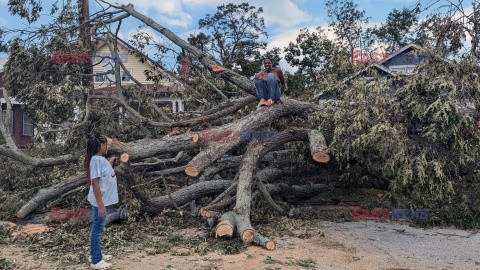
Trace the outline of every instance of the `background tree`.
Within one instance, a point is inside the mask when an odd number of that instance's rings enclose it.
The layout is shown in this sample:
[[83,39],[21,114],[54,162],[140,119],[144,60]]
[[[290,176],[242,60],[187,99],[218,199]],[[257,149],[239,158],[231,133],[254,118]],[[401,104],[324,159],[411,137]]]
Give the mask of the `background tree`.
[[342,0],[338,1],[334,0],[327,0],[325,3],[327,11],[327,15],[330,20],[329,26],[332,27],[334,32],[338,38],[339,42],[347,47],[350,52],[352,52],[356,49],[361,50],[361,51],[369,47],[373,42],[367,30],[366,24],[369,22],[370,17],[365,17],[365,10],[359,10],[358,5],[352,1],[346,0]]
[[210,46],[212,41],[212,37],[205,34],[206,33],[201,32],[197,34],[190,34],[190,35],[187,40],[189,43],[195,46],[201,50],[202,51],[206,53],[210,50],[209,46]]
[[381,45],[386,45],[386,51],[391,52],[419,38],[416,33],[416,29],[418,21],[418,16],[420,12],[420,7],[418,6],[413,9],[404,8],[400,10],[395,9],[388,14],[386,22],[381,24],[379,27],[375,27],[372,32],[376,37]]
[[285,54],[285,58],[289,65],[299,69],[293,74],[288,76],[289,86],[294,97],[311,96],[311,92],[316,93],[328,86],[328,85],[345,77],[354,71],[354,67],[348,64],[350,61],[350,52],[345,47],[339,46],[333,41],[327,38],[322,27],[317,27],[316,31],[312,32],[307,28],[302,29],[295,42],[290,42],[288,46],[284,49]]
[[261,15],[264,9],[251,6],[247,3],[236,5],[231,3],[226,5],[217,6],[217,13],[212,15],[207,14],[204,19],[199,19],[199,27],[210,31],[211,39],[211,48],[214,54],[224,67],[229,68],[235,68],[235,61],[241,57],[245,57],[253,60],[259,49],[264,49],[266,43],[259,40],[263,37],[269,37],[265,31],[265,25],[264,20]]

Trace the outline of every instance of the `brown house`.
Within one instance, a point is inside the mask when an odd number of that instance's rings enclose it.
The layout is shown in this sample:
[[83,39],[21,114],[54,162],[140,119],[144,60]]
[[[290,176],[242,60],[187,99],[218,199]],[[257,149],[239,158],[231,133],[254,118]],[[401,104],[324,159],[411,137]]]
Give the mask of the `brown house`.
[[[24,148],[32,144],[34,132],[34,128],[31,120],[28,115],[24,114],[21,107],[21,103],[12,98],[11,100],[12,106],[12,115],[9,127],[9,129],[19,147]],[[7,58],[0,58],[0,100],[1,108],[3,112],[3,117],[2,121],[4,121],[6,117],[6,103],[3,97],[3,93],[2,89],[4,84],[3,78],[3,65],[7,62]]]
[[[117,56],[111,56],[106,44],[99,44],[96,51],[92,53],[91,58],[94,65],[94,74],[107,71],[112,68],[113,61],[121,61],[133,77],[147,87],[148,90],[153,90],[160,94],[153,100],[157,105],[165,108],[166,112],[178,113],[184,110],[184,101],[178,94],[188,91],[198,95],[200,94],[187,84],[188,78],[188,60],[182,59],[182,78],[178,77],[172,72],[162,67],[157,67],[156,70],[165,76],[158,86],[154,86],[154,83],[148,80],[145,74],[145,70],[150,69],[154,65],[154,61],[147,56],[143,55],[145,61],[141,61],[135,54],[129,52],[139,52],[123,40],[118,39],[118,46],[119,52]],[[34,126],[31,119],[27,115],[22,112],[21,104],[12,98],[12,112],[13,116],[10,125],[10,130],[18,146],[23,148],[32,144],[34,133]],[[104,76],[94,76],[93,94],[104,94],[116,91],[115,84],[115,77],[109,73],[108,78]],[[3,68],[8,58],[0,58],[0,91],[4,83],[2,79]],[[122,72],[121,77],[122,85],[126,85],[134,83],[127,75]],[[5,112],[6,106],[2,91],[0,93],[2,110]],[[136,101],[130,101],[133,105]]]

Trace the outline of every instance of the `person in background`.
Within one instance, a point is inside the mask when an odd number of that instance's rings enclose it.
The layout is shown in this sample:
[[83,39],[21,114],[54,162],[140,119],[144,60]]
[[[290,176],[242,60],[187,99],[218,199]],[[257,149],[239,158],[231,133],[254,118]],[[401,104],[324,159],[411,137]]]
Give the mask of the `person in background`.
[[98,133],[93,136],[88,135],[85,163],[87,182],[90,186],[88,197],[88,201],[92,204],[92,219],[93,221],[91,233],[91,241],[90,246],[91,248],[89,260],[92,269],[109,269],[113,265],[105,261],[112,259],[112,255],[102,255],[101,251],[100,242],[106,219],[108,206],[118,203],[117,179],[114,170],[112,166],[115,161],[115,157],[112,157],[109,161],[103,156],[107,154],[108,149],[107,138]]
[[284,92],[286,87],[284,77],[282,72],[280,68],[274,68],[271,59],[267,58],[264,61],[264,70],[255,75],[254,80],[255,85],[257,90],[257,94],[260,100],[259,106],[269,106],[276,102],[280,101],[280,95]]

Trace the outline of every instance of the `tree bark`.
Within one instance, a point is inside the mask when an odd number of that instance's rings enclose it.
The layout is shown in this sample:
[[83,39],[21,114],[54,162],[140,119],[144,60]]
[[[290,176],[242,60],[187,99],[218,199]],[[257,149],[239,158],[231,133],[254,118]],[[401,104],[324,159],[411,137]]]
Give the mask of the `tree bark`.
[[308,137],[310,144],[310,151],[312,155],[312,157],[315,161],[323,163],[328,163],[330,160],[330,155],[328,154],[326,141],[325,138],[322,133],[316,130],[313,130],[308,133]]
[[55,198],[60,196],[65,193],[82,185],[87,185],[86,178],[84,171],[83,172],[70,177],[63,181],[53,186],[46,188],[42,189],[31,199],[24,205],[22,207],[15,215],[19,218],[23,218],[33,211],[42,206],[48,201]]
[[242,233],[242,241],[251,241],[250,236],[253,238],[253,231],[251,235],[249,230],[251,229],[250,221],[252,177],[258,162],[264,155],[273,149],[277,148],[287,142],[294,141],[304,141],[308,140],[308,132],[311,130],[303,129],[289,129],[278,134],[278,140],[266,143],[254,142],[250,144],[247,151],[243,157],[239,172],[239,181],[237,189],[237,200],[235,209],[239,230],[245,230],[245,234]]
[[255,230],[254,234],[253,243],[268,250],[273,250],[276,248],[276,244],[268,238],[263,236],[257,232]]
[[[232,123],[211,129],[219,134],[227,134],[234,131],[239,132],[246,129],[257,130],[271,122],[273,119],[277,119],[289,115],[302,115],[314,109],[314,105],[303,103],[293,100],[285,99],[283,104],[277,103],[270,107],[258,109],[258,110]],[[205,148],[189,162],[185,171],[187,175],[194,177],[198,176],[204,169],[210,165],[216,160],[235,147],[236,147],[243,142],[240,139],[236,140],[219,141],[205,142]]]

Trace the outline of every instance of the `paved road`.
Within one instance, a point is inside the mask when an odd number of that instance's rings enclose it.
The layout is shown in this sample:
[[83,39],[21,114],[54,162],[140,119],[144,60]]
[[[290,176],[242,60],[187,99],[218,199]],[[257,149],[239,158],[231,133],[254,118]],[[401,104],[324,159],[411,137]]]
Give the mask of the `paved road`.
[[480,234],[462,230],[452,229],[424,229],[411,227],[407,225],[396,223],[387,223],[371,221],[359,221],[357,222],[336,223],[332,222],[322,222],[323,226],[322,230],[336,240],[348,246],[352,246],[356,248],[359,259],[363,256],[367,257],[373,253],[391,260],[385,264],[385,268],[381,265],[377,265],[381,269],[391,269],[392,263],[402,269],[447,269],[480,269]]

